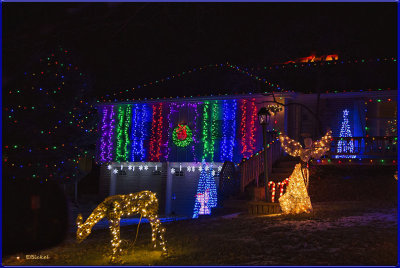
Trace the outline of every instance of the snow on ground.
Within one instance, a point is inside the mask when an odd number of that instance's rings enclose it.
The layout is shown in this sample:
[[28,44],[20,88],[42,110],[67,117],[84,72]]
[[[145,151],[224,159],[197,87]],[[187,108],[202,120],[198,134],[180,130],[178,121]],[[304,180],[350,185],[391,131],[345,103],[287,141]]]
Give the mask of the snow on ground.
[[292,228],[297,231],[325,231],[331,228],[336,228],[364,226],[377,226],[381,225],[390,226],[397,226],[397,211],[393,209],[378,212],[368,213],[358,216],[348,216],[342,217],[338,219],[316,220],[299,220],[301,221],[286,220],[280,221],[272,225],[266,226],[265,230],[274,226],[285,226]]
[[[259,216],[248,215],[244,212],[206,218],[181,220],[165,223],[169,258],[161,258],[161,250],[154,250],[151,246],[151,232],[149,224],[142,221],[137,241],[133,248],[123,257],[126,265],[283,265],[395,265],[397,261],[397,210],[394,204],[379,205],[375,203],[349,202],[328,202],[321,204],[315,204],[312,214]],[[24,257],[26,253],[3,257],[3,265],[108,265],[108,258],[103,255],[110,247],[110,233],[105,227],[109,225],[105,220],[86,240],[79,244],[76,242],[74,233],[63,243],[53,248],[35,253],[50,256],[50,260],[29,260]],[[121,238],[132,244],[137,228],[137,219],[125,219],[121,227]]]

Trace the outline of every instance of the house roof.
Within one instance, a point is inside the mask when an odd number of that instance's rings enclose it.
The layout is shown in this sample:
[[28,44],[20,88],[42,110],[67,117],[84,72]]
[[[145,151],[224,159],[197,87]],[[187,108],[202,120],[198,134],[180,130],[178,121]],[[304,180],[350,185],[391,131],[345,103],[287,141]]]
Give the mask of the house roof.
[[129,101],[141,99],[162,99],[167,98],[213,96],[222,95],[253,94],[269,92],[287,92],[292,91],[300,93],[316,93],[387,90],[397,89],[397,59],[393,58],[371,59],[342,59],[317,62],[305,62],[253,67],[245,67],[229,64],[212,64],[189,69],[176,74],[171,74],[153,81],[145,81],[132,86],[132,88],[117,90],[113,93],[103,97],[98,101]]
[[272,80],[280,81],[281,87],[298,92],[310,93],[342,91],[389,90],[397,88],[397,59],[393,58],[384,58],[380,59],[346,59],[333,61],[321,62],[296,63],[276,65],[262,68],[261,72],[263,76],[268,77]]

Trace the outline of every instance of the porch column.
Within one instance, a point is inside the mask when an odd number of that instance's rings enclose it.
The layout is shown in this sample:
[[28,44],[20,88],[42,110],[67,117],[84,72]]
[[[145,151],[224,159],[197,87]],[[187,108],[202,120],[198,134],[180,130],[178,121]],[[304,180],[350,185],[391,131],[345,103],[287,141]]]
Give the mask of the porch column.
[[112,169],[109,171],[111,172],[110,179],[110,196],[115,195],[116,191],[116,182],[117,174],[114,173],[114,164],[110,164],[112,165]]
[[171,213],[171,208],[172,190],[172,175],[170,171],[170,163],[168,162],[164,162],[167,176],[166,177],[166,185],[165,194],[166,198],[165,207],[165,213],[166,215],[170,215]]

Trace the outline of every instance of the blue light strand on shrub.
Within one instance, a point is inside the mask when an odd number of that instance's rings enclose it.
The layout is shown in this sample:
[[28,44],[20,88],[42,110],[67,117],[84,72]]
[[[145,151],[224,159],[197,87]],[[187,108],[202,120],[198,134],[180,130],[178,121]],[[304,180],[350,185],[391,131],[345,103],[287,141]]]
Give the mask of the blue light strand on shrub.
[[148,132],[148,128],[146,128],[146,122],[149,120],[150,112],[148,104],[135,104],[132,114],[131,142],[131,153],[130,160],[134,162],[137,161],[145,161],[146,157],[146,150],[144,145],[144,141],[145,141],[149,134]]
[[222,162],[227,161],[233,161],[233,153],[235,145],[236,133],[236,118],[237,100],[223,100],[223,127],[221,145],[221,150],[220,159]]
[[[352,134],[350,128],[348,117],[349,113],[349,110],[345,109],[344,111],[343,109],[343,119],[340,132],[339,137],[352,137]],[[354,153],[354,141],[350,140],[350,141],[343,140],[339,140],[337,146],[337,153]],[[336,155],[335,158],[356,158],[356,155]]]
[[207,215],[211,214],[211,209],[217,206],[217,200],[218,200],[216,184],[213,176],[212,175],[212,168],[213,170],[212,164],[207,170],[205,161],[203,159],[202,163],[202,167],[199,180],[197,189],[197,193],[195,197],[195,201],[193,214],[192,218],[198,218],[199,215]]

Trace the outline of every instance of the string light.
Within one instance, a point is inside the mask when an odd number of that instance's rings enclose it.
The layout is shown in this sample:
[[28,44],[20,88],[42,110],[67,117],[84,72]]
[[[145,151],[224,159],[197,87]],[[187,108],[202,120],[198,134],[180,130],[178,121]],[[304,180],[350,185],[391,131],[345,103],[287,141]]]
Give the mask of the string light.
[[274,181],[270,181],[268,182],[268,186],[271,190],[271,202],[275,202],[275,199],[276,187],[279,187],[279,199],[282,196],[285,184],[287,186],[289,182],[289,178],[287,178],[281,182],[275,183]]
[[301,164],[296,164],[295,168],[293,172],[289,178],[289,184],[285,194],[279,198],[279,202],[283,213],[286,214],[290,214],[309,213],[312,211],[312,207],[310,199],[307,192],[306,186],[304,182],[302,171]]
[[282,134],[278,137],[285,152],[294,157],[300,156],[301,160],[306,163],[306,167],[303,169],[300,163],[296,165],[294,170],[289,178],[289,184],[285,194],[279,198],[280,205],[282,210],[285,214],[289,214],[293,213],[295,214],[304,212],[309,213],[312,209],[311,202],[307,192],[307,188],[309,176],[308,162],[311,158],[318,159],[322,157],[330,148],[329,145],[332,139],[332,132],[330,129],[320,140],[315,142],[308,148],[303,149],[299,142],[291,139],[287,136]]
[[192,103],[188,105],[193,108],[191,109],[194,111],[194,115],[193,124],[194,125],[193,132],[193,137],[192,135],[193,141],[192,147],[193,161],[196,162],[197,162],[196,149],[196,145],[198,144],[197,135],[198,131],[197,130],[197,121],[199,117],[198,110],[198,104],[200,103]]
[[219,135],[218,134],[218,127],[217,123],[219,116],[219,108],[220,106],[218,101],[214,101],[212,104],[212,112],[211,119],[212,117],[211,126],[211,141],[209,149],[210,155],[211,155],[210,160],[213,161],[214,159],[215,142]]
[[106,133],[107,127],[107,113],[110,112],[111,112],[109,108],[111,107],[103,107],[103,114],[101,131],[100,148],[100,161],[105,162],[106,162],[106,155],[105,157],[106,151],[106,145],[107,131]]
[[149,191],[141,191],[143,192],[133,193],[126,195],[116,195],[107,197],[104,201],[97,206],[84,223],[81,213],[79,214],[76,220],[77,226],[77,230],[76,234],[78,242],[81,242],[89,236],[94,225],[102,219],[107,218],[110,223],[110,230],[112,235],[111,244],[112,252],[110,262],[114,264],[117,263],[121,263],[121,255],[122,251],[121,247],[120,230],[120,221],[121,217],[128,217],[132,215],[139,214],[143,217],[148,218],[152,229],[152,242],[155,248],[158,244],[162,249],[163,256],[167,256],[166,242],[164,236],[166,231],[158,218],[157,213],[159,208],[158,201],[156,194]]
[[146,157],[146,150],[144,146],[144,142],[148,136],[148,128],[146,128],[146,124],[150,115],[150,113],[148,104],[135,104],[134,107],[132,117],[132,121],[131,140],[132,144],[131,153],[131,161],[145,161]]
[[159,162],[161,159],[161,150],[162,142],[163,118],[162,114],[163,110],[163,103],[153,104],[153,117],[151,134],[149,151],[150,155],[150,161],[155,162]]
[[[349,110],[345,109],[344,111],[343,109],[343,119],[339,136],[342,137],[352,137],[352,133],[351,132],[348,118],[349,114]],[[348,141],[340,139],[338,142],[337,147],[337,153],[354,153],[354,144],[353,140]],[[356,155],[336,155],[335,158],[356,158]]]
[[123,106],[119,106],[118,109],[118,117],[117,136],[116,157],[116,161],[119,162],[127,161],[128,160],[130,145],[129,134],[129,129],[131,122],[131,106],[129,105],[125,105]]
[[[192,137],[192,144],[191,148],[194,162],[197,162],[195,147],[198,142],[197,137],[197,121],[199,117],[198,114],[198,110],[197,108],[198,104],[197,102],[195,103],[171,103],[170,106],[170,111],[167,118],[168,120],[168,124],[169,128],[168,133],[168,140],[170,140],[171,133],[172,135],[173,133],[173,127],[179,120],[180,119],[176,117],[182,109],[187,108],[188,112],[192,111],[193,120],[189,120],[189,124],[193,124],[193,131],[191,131]],[[166,159],[169,159],[171,148],[170,146],[166,145],[167,148]]]
[[211,154],[211,150],[213,150],[213,148],[211,148],[209,130],[209,119],[210,121],[209,113],[210,115],[209,106],[209,101],[204,101],[203,110],[202,132],[203,155],[202,159],[208,159]]
[[[393,62],[397,62],[397,58],[391,57],[393,58],[386,58],[382,59],[376,58],[366,59],[336,60],[325,62],[301,63],[277,64],[273,64],[263,67],[254,67],[250,68],[242,67],[228,63],[222,64],[209,64],[200,66],[161,78],[141,84],[129,89],[121,90],[112,94],[108,94],[99,98],[101,101],[105,102],[107,98],[111,98],[111,95],[115,97],[116,95],[128,94],[137,89],[140,89],[149,86],[156,86],[174,79],[181,78],[189,74],[210,69],[229,69],[246,75],[253,79],[264,83],[267,85],[283,92],[291,92],[288,90],[284,90],[276,83],[271,82],[257,74],[253,73],[253,71],[257,71],[271,69],[283,69],[305,67],[316,67],[328,65],[349,64],[364,64],[372,62],[380,63]],[[328,90],[327,93],[331,92],[334,93],[339,93],[342,91],[336,90]],[[344,92],[348,92],[352,90],[341,90]],[[10,94],[17,92],[15,91],[10,91]],[[372,88],[367,90],[372,91]]]
[[[31,180],[35,179],[41,183],[50,180],[67,180],[80,175],[81,170],[79,168],[84,161],[94,158],[94,150],[85,148],[89,144],[95,143],[95,133],[98,129],[94,118],[97,114],[93,105],[93,101],[82,97],[92,89],[87,84],[87,77],[79,71],[77,66],[65,63],[72,59],[66,50],[58,47],[46,60],[42,59],[33,65],[37,68],[34,72],[25,72],[24,77],[20,77],[21,87],[9,91],[5,97],[11,105],[3,108],[8,120],[5,120],[6,128],[12,133],[18,133],[29,128],[32,144],[26,144],[27,140],[17,141],[18,135],[7,136],[5,142],[19,143],[18,149],[27,148],[24,150],[6,149],[4,153],[8,162],[12,164],[19,162],[18,167],[10,165],[5,168],[6,177]],[[67,133],[70,141],[65,142]],[[43,121],[43,114],[47,115]],[[38,162],[34,163],[33,159]],[[59,102],[61,98],[63,102]]]
[[255,150],[255,134],[256,128],[255,121],[257,117],[257,111],[254,97],[249,101],[243,98],[241,105],[242,114],[241,119],[241,141],[242,149],[241,154],[246,158],[253,154]]
[[330,130],[320,139],[322,140],[317,141],[312,144],[311,148],[307,148],[303,149],[303,148],[299,142],[291,139],[287,136],[283,134],[279,135],[279,139],[281,143],[281,145],[285,152],[291,156],[296,157],[300,156],[301,160],[304,162],[308,162],[311,158],[318,159],[322,157],[326,152],[330,150],[330,143],[332,139],[332,131]]
[[202,162],[202,168],[200,172],[200,176],[197,191],[194,207],[193,218],[198,218],[199,215],[204,215],[211,214],[211,208],[216,207],[217,205],[217,191],[216,184],[214,178],[212,174],[212,168],[210,169],[206,164],[204,160]]
[[247,101],[248,100],[244,99],[241,102],[241,106],[240,108],[242,112],[241,117],[241,144],[242,148],[241,153],[246,158],[245,153],[247,153],[247,137],[246,133],[247,127],[246,128],[247,111],[246,107]]
[[104,163],[105,162],[111,162],[112,160],[112,155],[114,124],[114,106],[112,105],[110,106],[104,106],[103,109],[103,118],[101,130],[102,130],[100,142],[100,161]]
[[222,162],[227,161],[233,161],[233,152],[235,147],[236,131],[236,118],[237,100],[223,100],[223,130],[221,144],[221,150],[220,159]]
[[180,147],[185,147],[189,145],[192,141],[192,132],[188,126],[186,125],[178,124],[178,125],[173,131],[172,137],[173,139],[174,144]]

